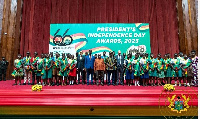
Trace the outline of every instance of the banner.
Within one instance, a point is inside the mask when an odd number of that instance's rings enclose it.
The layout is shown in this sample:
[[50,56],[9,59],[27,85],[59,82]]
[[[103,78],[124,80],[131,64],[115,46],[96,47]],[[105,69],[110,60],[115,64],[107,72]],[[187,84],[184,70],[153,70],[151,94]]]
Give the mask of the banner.
[[50,31],[49,52],[50,52],[56,53],[54,52],[65,53],[70,53],[75,55],[77,51],[78,52],[83,51],[83,53],[87,52],[91,49],[93,53],[93,54],[106,52],[115,51],[115,54],[117,54],[118,50],[121,50],[121,53],[126,53],[126,54],[130,52],[134,54],[138,52],[145,53],[151,53],[150,42],[149,24],[147,23],[92,23],[90,24],[50,24]]

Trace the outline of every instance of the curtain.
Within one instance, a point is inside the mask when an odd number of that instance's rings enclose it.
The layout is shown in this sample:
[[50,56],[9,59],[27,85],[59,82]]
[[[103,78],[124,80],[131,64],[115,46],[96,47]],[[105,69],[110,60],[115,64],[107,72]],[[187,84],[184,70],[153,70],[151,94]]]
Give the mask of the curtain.
[[166,52],[172,54],[179,52],[178,27],[177,17],[176,0],[24,0],[23,3],[22,26],[21,33],[20,49],[20,53],[24,56],[28,50],[30,51],[32,56],[36,50],[39,54],[44,53],[48,53],[49,48],[50,26],[51,23],[150,23],[150,30],[151,52],[156,55],[160,52],[163,56]]

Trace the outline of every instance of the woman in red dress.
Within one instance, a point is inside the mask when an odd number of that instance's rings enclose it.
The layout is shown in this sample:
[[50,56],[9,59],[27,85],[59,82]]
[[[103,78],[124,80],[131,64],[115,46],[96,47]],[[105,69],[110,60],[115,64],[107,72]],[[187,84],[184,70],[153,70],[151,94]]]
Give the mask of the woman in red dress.
[[69,57],[69,61],[68,61],[70,66],[69,69],[70,70],[69,75],[69,81],[70,81],[69,85],[73,85],[75,81],[76,77],[76,66],[77,62],[74,58],[74,55],[70,56]]

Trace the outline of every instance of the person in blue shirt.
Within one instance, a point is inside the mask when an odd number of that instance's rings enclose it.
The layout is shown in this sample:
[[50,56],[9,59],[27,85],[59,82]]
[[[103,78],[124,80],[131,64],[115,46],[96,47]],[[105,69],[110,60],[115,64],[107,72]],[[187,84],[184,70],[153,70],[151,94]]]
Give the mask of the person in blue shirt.
[[92,50],[89,50],[89,56],[88,54],[85,58],[85,66],[87,74],[87,85],[89,85],[89,75],[91,75],[91,83],[93,86],[93,82],[94,68],[94,64],[95,58],[96,57],[92,56]]

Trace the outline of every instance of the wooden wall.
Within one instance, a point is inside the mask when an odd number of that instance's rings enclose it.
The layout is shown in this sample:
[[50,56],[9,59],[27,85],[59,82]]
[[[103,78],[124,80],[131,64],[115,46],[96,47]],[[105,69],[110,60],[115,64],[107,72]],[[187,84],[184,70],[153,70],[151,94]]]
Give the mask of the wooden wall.
[[191,50],[196,50],[198,54],[198,37],[197,20],[197,15],[196,4],[197,4],[196,0],[177,0],[178,19],[179,23],[179,37],[180,51],[184,53],[189,54]]
[[[20,27],[21,21],[20,23],[21,18],[22,0],[4,0],[3,12],[2,27],[1,37],[0,48],[0,60],[2,56],[6,57],[6,61],[7,59],[9,62],[9,64],[7,72],[7,78],[11,78],[11,74],[13,70],[13,62],[19,52],[20,32]],[[5,34],[6,33],[8,34]]]

